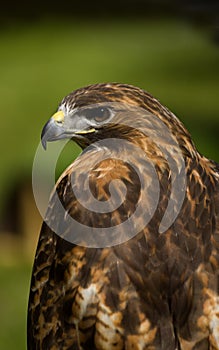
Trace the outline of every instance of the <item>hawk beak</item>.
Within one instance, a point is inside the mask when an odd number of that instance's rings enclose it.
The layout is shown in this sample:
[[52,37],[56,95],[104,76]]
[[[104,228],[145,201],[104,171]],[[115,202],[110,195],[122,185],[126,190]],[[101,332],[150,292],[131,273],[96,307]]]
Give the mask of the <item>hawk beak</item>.
[[80,124],[80,129],[78,131],[76,127],[68,129],[66,127],[64,124],[64,118],[65,116],[63,111],[59,111],[53,115],[46,124],[43,129],[41,135],[41,142],[44,149],[46,150],[47,142],[52,141],[54,141],[67,138],[73,138],[77,139],[86,135],[87,134],[94,133],[96,130],[93,128],[87,128],[87,125]]
[[53,115],[45,125],[42,131],[41,136],[41,142],[44,149],[46,150],[47,142],[49,141],[53,141],[61,139],[66,137],[65,130],[62,126],[62,124],[64,120],[64,112],[62,111],[58,111]]

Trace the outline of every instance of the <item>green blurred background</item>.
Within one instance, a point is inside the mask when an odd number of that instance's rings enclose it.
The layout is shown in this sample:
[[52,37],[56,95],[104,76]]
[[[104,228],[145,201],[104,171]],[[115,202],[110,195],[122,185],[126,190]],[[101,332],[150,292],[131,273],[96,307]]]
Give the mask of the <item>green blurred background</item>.
[[[141,6],[132,16],[132,5],[126,14],[120,7],[120,14],[114,15],[112,10],[107,17],[104,9],[93,16],[95,8],[84,16],[82,8],[76,14],[72,9],[64,11],[59,16],[58,9],[50,15],[48,5],[44,14],[41,7],[36,16],[29,16],[28,10],[18,18],[14,15],[10,17],[6,8],[0,30],[1,53],[0,58],[1,133],[0,142],[1,155],[0,188],[0,311],[0,349],[26,349],[25,340],[26,314],[31,268],[40,227],[41,219],[34,203],[31,186],[32,165],[36,149],[39,143],[42,126],[56,109],[61,98],[71,91],[79,87],[98,82],[116,81],[133,84],[149,91],[174,112],[185,124],[191,133],[199,150],[207,156],[219,161],[218,137],[219,133],[219,48],[211,17],[195,19],[186,12],[181,15],[169,6],[163,13],[158,0],[159,16],[153,7]],[[66,162],[67,165],[79,150],[73,145],[65,157],[65,162],[59,164],[59,173]]]

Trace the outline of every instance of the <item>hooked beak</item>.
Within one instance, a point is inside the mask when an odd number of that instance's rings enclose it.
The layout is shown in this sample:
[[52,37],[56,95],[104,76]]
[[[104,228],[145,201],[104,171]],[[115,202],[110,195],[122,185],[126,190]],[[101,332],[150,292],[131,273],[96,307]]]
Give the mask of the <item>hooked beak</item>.
[[46,150],[47,142],[50,141],[54,141],[62,139],[70,138],[74,138],[77,139],[82,137],[86,135],[86,134],[93,133],[96,131],[94,128],[87,128],[87,125],[80,124],[80,128],[76,127],[76,125],[72,125],[71,128],[67,128],[67,127],[64,122],[65,116],[63,111],[58,111],[53,115],[45,125],[42,131],[41,136],[41,142],[44,149]]
[[42,131],[41,136],[41,142],[44,149],[46,150],[47,142],[49,141],[53,141],[61,139],[66,138],[66,135],[65,130],[62,125],[62,124],[64,120],[64,113],[63,111],[59,111],[53,115],[48,121],[45,125]]

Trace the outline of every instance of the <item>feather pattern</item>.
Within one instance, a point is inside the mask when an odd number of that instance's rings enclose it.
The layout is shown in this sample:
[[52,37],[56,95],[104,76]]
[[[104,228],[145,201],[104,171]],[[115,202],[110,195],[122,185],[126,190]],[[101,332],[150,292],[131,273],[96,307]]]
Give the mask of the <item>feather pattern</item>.
[[[127,127],[127,121],[133,114],[118,112],[117,123],[105,124],[95,136],[91,133],[76,141],[85,149],[82,153],[64,172],[58,181],[50,199],[47,216],[52,224],[52,230],[46,219],[42,226],[33,269],[28,310],[28,350],[52,349],[114,350],[196,350],[219,349],[219,290],[218,286],[219,256],[219,165],[201,155],[196,149],[188,132],[179,120],[153,97],[144,91],[130,85],[115,84],[99,84],[76,90],[62,100],[60,107],[69,111],[76,110],[98,103],[121,102],[130,107],[138,106],[151,113],[164,123],[179,146],[185,163],[185,176],[186,180],[185,195],[181,208],[175,220],[164,233],[159,233],[159,226],[167,208],[172,190],[172,181],[175,175],[169,164],[171,158],[180,173],[178,152],[161,131],[157,137],[156,142],[145,136],[150,128],[150,120],[139,120],[144,132]],[[93,197],[103,204],[110,199],[111,191],[110,184],[115,180],[115,193],[119,204],[116,210],[110,202],[108,212],[96,212],[88,209],[92,202],[84,187],[87,177]],[[84,226],[101,229],[106,243],[104,247],[97,247],[99,236],[88,237],[94,245],[90,248],[84,245]],[[129,226],[120,225],[135,213],[140,198],[144,205],[139,209],[136,219],[142,229],[135,236],[131,237],[137,223],[131,221]],[[109,246],[113,236],[107,236],[107,229],[119,225],[120,244]],[[92,146],[93,142],[100,141],[111,137],[124,139],[128,143],[119,145],[110,143],[103,146]],[[155,168],[159,184],[159,194],[158,203],[153,213],[151,204],[154,200],[157,190],[151,174],[151,165]],[[74,219],[71,224],[57,208],[60,200],[66,213]],[[147,186],[147,194],[142,188],[137,171],[130,164],[136,165]],[[73,190],[79,185],[82,198],[87,207],[80,203]],[[173,212],[177,204],[180,187],[173,197]],[[149,222],[144,226],[144,213],[152,214]],[[131,145],[135,145],[144,152],[132,152]],[[75,220],[81,224],[82,229],[75,229]],[[166,150],[168,157],[164,157],[162,150]],[[75,245],[69,241],[74,235]],[[121,151],[126,161],[120,160]],[[55,233],[62,230],[61,237]],[[104,156],[98,161],[100,153]],[[121,123],[126,117],[126,124]]]

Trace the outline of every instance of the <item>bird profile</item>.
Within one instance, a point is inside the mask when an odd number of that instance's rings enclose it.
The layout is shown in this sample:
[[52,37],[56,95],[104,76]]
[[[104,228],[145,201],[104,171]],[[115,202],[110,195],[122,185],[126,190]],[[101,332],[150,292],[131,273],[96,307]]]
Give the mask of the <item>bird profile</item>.
[[52,192],[40,234],[32,274],[28,310],[27,335],[28,350],[147,350],[211,350],[219,349],[219,189],[219,165],[200,154],[196,148],[189,133],[179,119],[156,99],[144,90],[130,85],[117,83],[105,83],[92,85],[73,91],[62,100],[57,111],[44,126],[41,136],[42,144],[45,150],[48,142],[64,139],[72,140],[82,148],[82,152],[61,175]]

